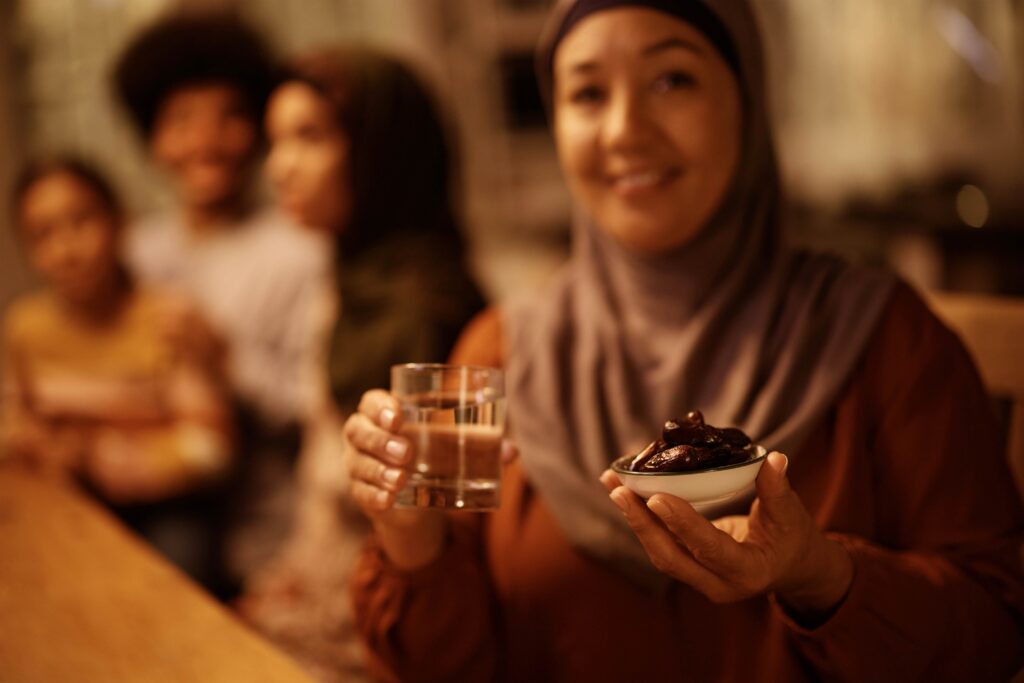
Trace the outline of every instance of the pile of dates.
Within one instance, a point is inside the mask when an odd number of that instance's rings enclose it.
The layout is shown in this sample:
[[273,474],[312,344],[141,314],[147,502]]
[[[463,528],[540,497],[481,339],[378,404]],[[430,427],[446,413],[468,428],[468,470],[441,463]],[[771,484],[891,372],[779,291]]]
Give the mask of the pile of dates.
[[750,438],[738,428],[717,428],[706,424],[700,411],[693,410],[680,419],[671,419],[665,423],[661,438],[653,442],[632,459],[627,469],[636,472],[683,472],[707,469],[740,463],[751,459],[755,451]]

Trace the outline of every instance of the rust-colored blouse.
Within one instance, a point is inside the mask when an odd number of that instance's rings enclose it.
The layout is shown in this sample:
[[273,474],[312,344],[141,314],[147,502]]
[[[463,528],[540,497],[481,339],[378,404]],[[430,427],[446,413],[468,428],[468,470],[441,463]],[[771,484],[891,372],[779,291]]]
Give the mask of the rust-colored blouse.
[[[823,625],[808,630],[792,620],[770,596],[717,606],[683,584],[674,584],[668,594],[651,595],[571,546],[517,464],[507,467],[501,510],[493,514],[455,516],[446,548],[434,564],[408,574],[393,568],[371,540],[362,557],[352,587],[360,629],[369,646],[373,671],[384,681],[602,681],[1008,680],[1024,661],[1024,580],[1021,555],[1024,517],[984,389],[965,349],[908,287],[895,289],[873,341],[832,411],[790,463],[790,481],[820,526],[851,551],[856,574],[846,599]],[[500,364],[500,320],[492,311],[470,326],[454,355],[459,362]]]

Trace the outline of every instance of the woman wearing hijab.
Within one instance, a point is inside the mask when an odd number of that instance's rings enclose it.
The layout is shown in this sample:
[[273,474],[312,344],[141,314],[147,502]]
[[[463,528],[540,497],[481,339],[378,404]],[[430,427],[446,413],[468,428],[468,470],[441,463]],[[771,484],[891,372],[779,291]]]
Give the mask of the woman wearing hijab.
[[[375,527],[353,584],[358,621],[381,679],[402,681],[851,680],[1007,680],[1022,663],[1024,592],[1020,563],[1022,514],[983,387],[964,348],[910,289],[890,276],[850,266],[836,259],[789,250],[781,241],[780,191],[765,102],[761,45],[747,0],[575,0],[558,4],[537,61],[550,106],[557,149],[577,205],[572,258],[544,296],[487,314],[468,328],[455,354],[460,362],[504,365],[508,376],[509,420],[522,457],[506,468],[501,509],[484,518],[390,509],[405,478],[410,444],[400,436],[396,401],[382,391],[368,392],[347,427],[353,495]],[[646,505],[605,470],[614,458],[642,449],[666,419],[699,408],[711,424],[739,427],[773,452],[759,473],[753,506],[710,522],[678,498],[657,494]]]

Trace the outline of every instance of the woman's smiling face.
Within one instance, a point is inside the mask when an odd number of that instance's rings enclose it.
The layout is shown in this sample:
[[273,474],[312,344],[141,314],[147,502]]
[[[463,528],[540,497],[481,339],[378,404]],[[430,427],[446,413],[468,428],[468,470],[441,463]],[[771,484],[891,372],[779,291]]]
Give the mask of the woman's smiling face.
[[562,165],[575,197],[603,229],[628,249],[648,255],[688,243],[714,215],[729,188],[739,163],[742,121],[740,87],[730,67],[703,34],[688,24],[655,10],[630,7],[599,11],[585,18],[566,35],[555,52],[553,105],[556,143]]

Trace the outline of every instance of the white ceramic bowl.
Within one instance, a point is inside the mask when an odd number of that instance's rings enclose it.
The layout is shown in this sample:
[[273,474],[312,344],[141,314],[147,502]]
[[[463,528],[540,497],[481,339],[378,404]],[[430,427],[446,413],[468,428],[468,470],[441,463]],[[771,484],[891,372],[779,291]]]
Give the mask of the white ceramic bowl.
[[646,500],[657,493],[669,494],[690,502],[699,512],[705,512],[746,496],[753,491],[754,481],[768,453],[762,446],[755,446],[755,456],[745,462],[690,472],[634,472],[626,469],[635,455],[623,456],[612,463],[612,469],[626,487]]

